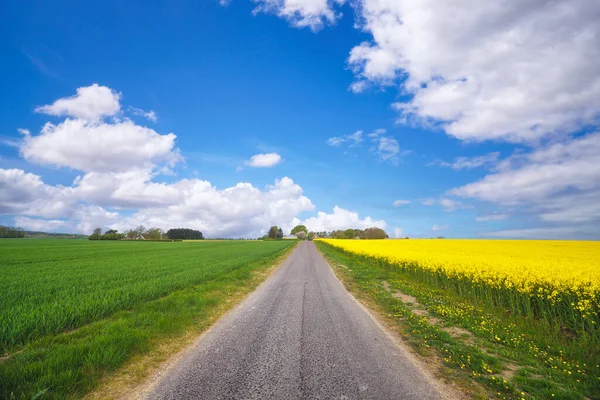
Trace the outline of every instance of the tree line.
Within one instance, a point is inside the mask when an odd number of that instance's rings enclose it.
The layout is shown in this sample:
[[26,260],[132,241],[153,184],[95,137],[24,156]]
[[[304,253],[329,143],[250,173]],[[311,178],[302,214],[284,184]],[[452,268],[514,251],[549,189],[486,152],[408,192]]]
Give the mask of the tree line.
[[[301,240],[312,240],[315,238],[351,239],[384,239],[389,238],[386,232],[382,229],[375,227],[364,229],[355,229],[337,230],[329,232],[324,231],[318,232],[309,231],[305,225],[300,224],[295,226],[290,232],[291,235]],[[258,239],[267,240],[276,240],[284,238],[283,230],[280,227],[272,226],[266,235]]]
[[17,228],[6,226],[1,226],[0,224],[0,238],[24,238],[26,234],[25,231],[21,228]]
[[375,227],[371,227],[363,230],[359,229],[354,229],[338,230],[331,232],[328,236],[335,239],[385,239],[390,238],[385,231],[379,228]]
[[124,231],[120,234],[117,230],[111,229],[102,234],[102,228],[96,228],[88,238],[90,240],[200,240],[204,239],[202,232],[196,230],[185,228],[180,228],[170,229],[166,232],[159,228],[152,228],[146,229],[142,224],[134,229]]

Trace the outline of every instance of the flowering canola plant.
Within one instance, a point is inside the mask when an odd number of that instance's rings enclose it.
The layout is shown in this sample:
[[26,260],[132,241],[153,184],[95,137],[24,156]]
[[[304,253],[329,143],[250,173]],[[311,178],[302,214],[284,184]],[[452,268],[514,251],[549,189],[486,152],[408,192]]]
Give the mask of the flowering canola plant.
[[600,242],[584,241],[477,240],[438,240],[424,239],[402,240],[355,240],[319,239],[324,242],[347,252],[373,258],[378,262],[391,264],[410,274],[434,284],[486,302],[495,306],[500,306],[525,315],[544,319],[583,334],[593,331],[597,334],[600,323]]

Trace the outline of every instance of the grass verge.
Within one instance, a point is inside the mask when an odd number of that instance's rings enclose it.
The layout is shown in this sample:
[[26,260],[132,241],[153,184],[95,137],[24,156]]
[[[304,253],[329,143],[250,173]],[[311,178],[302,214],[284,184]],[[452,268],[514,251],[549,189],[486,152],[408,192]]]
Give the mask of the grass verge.
[[393,265],[344,252],[317,240],[317,246],[329,261],[334,270],[351,291],[373,308],[390,324],[398,329],[404,339],[420,354],[438,365],[440,377],[451,380],[476,398],[529,399],[600,399],[600,369],[598,358],[598,349],[582,349],[574,338],[549,332],[544,321],[537,321],[510,314],[503,310],[473,303],[452,293],[430,285],[402,272]]
[[[163,361],[182,348],[260,284],[269,274],[296,246],[291,246],[253,263],[245,265],[219,277],[187,288],[175,291],[163,297],[136,305],[127,310],[117,312],[109,317],[89,324],[72,331],[45,337],[30,343],[11,356],[0,359],[0,399],[49,399],[80,398],[96,388],[101,398],[119,397],[124,387],[140,382]],[[144,365],[135,364],[143,361]]]

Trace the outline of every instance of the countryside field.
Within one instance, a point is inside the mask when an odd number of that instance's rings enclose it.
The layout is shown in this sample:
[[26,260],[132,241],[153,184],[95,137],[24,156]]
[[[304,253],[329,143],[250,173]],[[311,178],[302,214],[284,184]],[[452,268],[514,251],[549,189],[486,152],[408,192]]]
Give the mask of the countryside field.
[[337,271],[355,285],[355,289],[375,303],[407,332],[407,338],[418,348],[427,352],[435,349],[446,365],[462,371],[503,398],[560,398],[571,399],[600,398],[600,243],[580,241],[434,240],[341,240],[321,239],[316,243],[336,267]]
[[0,242],[0,355],[4,355],[0,361],[0,398],[28,398],[43,394],[45,398],[61,398],[81,395],[90,389],[108,372],[122,365],[133,355],[150,351],[159,339],[179,334],[196,325],[204,326],[217,309],[236,293],[248,292],[261,280],[254,275],[274,265],[276,260],[295,245],[296,241],[217,241],[187,242],[101,241],[46,239],[42,240],[10,239]]

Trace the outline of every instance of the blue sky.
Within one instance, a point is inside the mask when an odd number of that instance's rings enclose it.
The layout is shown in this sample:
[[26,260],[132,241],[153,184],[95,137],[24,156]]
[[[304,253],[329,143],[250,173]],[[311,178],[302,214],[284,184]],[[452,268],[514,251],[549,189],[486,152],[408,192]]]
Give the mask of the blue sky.
[[[215,236],[256,237],[274,223],[288,228],[301,221],[320,231],[374,225],[384,227],[391,236],[416,236],[599,239],[600,210],[600,138],[596,132],[600,110],[600,74],[593,57],[600,54],[600,30],[589,15],[599,8],[581,1],[569,2],[568,10],[545,8],[536,0],[527,9],[517,1],[509,1],[500,8],[430,0],[418,6],[407,2],[301,0],[203,1],[28,3],[4,1],[2,13],[0,129],[0,223],[34,229],[87,232],[97,226],[127,229],[139,224],[167,228],[185,224]],[[457,17],[450,22],[444,15],[449,6]],[[252,166],[251,158],[258,155],[264,166]],[[558,20],[563,28],[562,34],[553,28]]]

